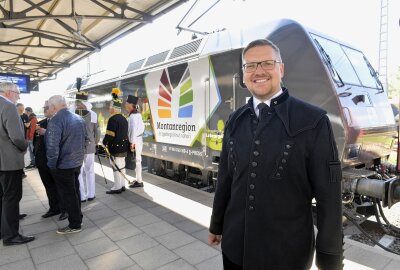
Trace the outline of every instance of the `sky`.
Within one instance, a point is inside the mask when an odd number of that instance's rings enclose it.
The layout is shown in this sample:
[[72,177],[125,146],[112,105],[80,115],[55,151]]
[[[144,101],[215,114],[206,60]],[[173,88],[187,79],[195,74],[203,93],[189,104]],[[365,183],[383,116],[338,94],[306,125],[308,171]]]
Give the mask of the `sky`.
[[[245,28],[254,25],[282,18],[292,19],[306,26],[350,44],[363,51],[373,66],[378,70],[380,11],[381,0],[281,0],[277,1],[263,0],[222,0],[194,24],[191,29],[202,32],[211,32],[223,29]],[[104,74],[108,73],[119,74],[123,73],[129,63],[168,49],[175,45],[190,41],[192,33],[182,31],[178,36],[176,27],[195,0],[191,0],[176,9],[137,31],[132,33],[105,47],[99,52],[75,64],[71,67],[59,73],[56,80],[40,83],[40,91],[21,96],[20,102],[39,110],[45,99],[54,94],[63,94],[68,85],[74,82],[75,78],[105,70]],[[389,0],[389,25],[388,74],[392,76],[400,65],[400,34],[400,0]],[[206,9],[216,1],[214,0],[200,0],[181,26],[185,27]]]

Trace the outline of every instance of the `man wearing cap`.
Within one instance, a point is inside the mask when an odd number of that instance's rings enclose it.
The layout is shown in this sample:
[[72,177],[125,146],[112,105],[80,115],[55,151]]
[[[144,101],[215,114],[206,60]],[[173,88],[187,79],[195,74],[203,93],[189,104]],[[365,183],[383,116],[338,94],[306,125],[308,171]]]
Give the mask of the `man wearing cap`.
[[28,169],[35,168],[36,166],[34,151],[33,139],[35,134],[36,124],[37,126],[38,121],[31,107],[25,107],[25,112],[29,119],[29,126],[26,132],[26,139],[28,143],[28,147],[30,156],[30,164],[25,168]]
[[[91,110],[92,104],[88,102],[88,93],[83,91],[78,91],[76,94],[76,109],[75,113],[81,116],[85,122],[88,144],[86,147],[86,150],[83,165],[79,176],[80,188],[80,196],[81,202],[92,201],[95,197],[95,183],[94,160],[96,146],[99,141],[100,137],[100,132],[98,123],[97,118],[97,114]],[[83,178],[83,174],[85,174],[86,180],[86,192]]]
[[122,192],[124,186],[125,164],[125,158],[127,154],[129,148],[128,131],[128,123],[125,117],[121,113],[122,104],[122,100],[118,97],[122,92],[117,88],[113,88],[112,93],[113,98],[110,105],[109,110],[111,115],[108,121],[107,125],[106,134],[103,140],[103,144],[108,148],[110,155],[110,162],[112,166],[114,178],[114,186],[110,190],[105,193],[109,194],[118,194]]
[[0,82],[0,173],[0,240],[2,237],[4,246],[23,244],[36,239],[32,236],[24,236],[19,233],[19,203],[22,197],[22,178],[24,163],[24,155],[27,148],[27,144],[24,133],[23,124],[17,112],[15,104],[19,98],[20,92],[15,84],[8,82]]
[[145,128],[141,115],[137,109],[138,97],[129,94],[127,100],[125,104],[125,109],[129,112],[128,125],[128,134],[130,146],[130,152],[136,152],[136,181],[132,183],[129,187],[132,188],[143,187],[142,176],[142,166],[141,162],[142,160],[141,156],[143,145],[143,140],[142,136]]

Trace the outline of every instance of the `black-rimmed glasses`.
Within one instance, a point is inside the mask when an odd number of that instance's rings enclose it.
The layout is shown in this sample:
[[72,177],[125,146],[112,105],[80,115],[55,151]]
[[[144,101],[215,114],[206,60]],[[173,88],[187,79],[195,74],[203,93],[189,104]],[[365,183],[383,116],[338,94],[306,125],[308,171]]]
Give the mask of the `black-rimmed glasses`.
[[243,70],[248,73],[251,73],[256,71],[258,66],[260,65],[263,70],[271,70],[275,67],[275,63],[282,63],[281,61],[275,60],[264,60],[266,61],[257,62],[253,62],[245,64],[243,64]]

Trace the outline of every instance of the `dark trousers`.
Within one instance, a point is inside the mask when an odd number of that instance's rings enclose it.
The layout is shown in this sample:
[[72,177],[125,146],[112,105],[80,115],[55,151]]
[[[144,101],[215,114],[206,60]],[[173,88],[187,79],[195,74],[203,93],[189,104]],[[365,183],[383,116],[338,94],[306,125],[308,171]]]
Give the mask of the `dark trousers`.
[[79,181],[80,167],[75,168],[67,169],[57,169],[51,170],[51,174],[55,180],[57,190],[61,197],[62,204],[68,214],[69,227],[74,229],[81,228],[82,219],[81,206],[79,186]]
[[4,240],[8,240],[13,238],[19,234],[19,203],[22,197],[22,178],[23,170],[18,170],[14,171],[0,171],[0,218],[1,237]]
[[50,169],[45,165],[43,166],[38,164],[37,167],[43,184],[45,188],[48,199],[49,205],[49,211],[56,212],[60,212],[58,211],[66,212],[65,207],[61,206],[61,201],[60,199],[61,195],[59,195],[57,190],[55,181],[52,175],[51,174]]
[[230,260],[227,257],[224,253],[222,253],[223,257],[223,264],[224,270],[241,270],[243,269],[242,266],[238,265],[234,263]]

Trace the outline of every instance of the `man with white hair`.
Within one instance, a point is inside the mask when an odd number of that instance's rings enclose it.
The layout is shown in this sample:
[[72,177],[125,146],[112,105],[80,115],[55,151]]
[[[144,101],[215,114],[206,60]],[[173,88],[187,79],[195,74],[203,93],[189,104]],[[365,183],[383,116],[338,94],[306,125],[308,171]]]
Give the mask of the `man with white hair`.
[[[91,110],[92,104],[88,102],[88,93],[83,91],[78,91],[76,94],[76,100],[75,104],[76,108],[75,113],[81,116],[85,122],[87,136],[88,138],[88,144],[86,148],[83,165],[79,176],[80,190],[80,196],[81,202],[92,201],[95,197],[95,182],[94,161],[96,146],[99,141],[100,137],[100,132],[97,118],[97,114]],[[86,190],[85,192],[84,173],[86,180]]]
[[34,240],[34,236],[26,236],[19,234],[19,203],[22,197],[22,179],[24,164],[24,155],[28,146],[25,138],[23,124],[18,114],[15,104],[19,98],[20,92],[15,84],[8,82],[0,82],[0,174],[0,240],[2,237],[4,246],[23,244]]
[[81,210],[81,204],[79,192],[79,176],[85,153],[86,137],[86,131],[85,124],[82,118],[68,110],[64,97],[59,95],[51,96],[48,102],[50,114],[54,115],[48,124],[45,135],[46,153],[49,168],[53,177],[56,181],[56,187],[61,197],[62,205],[67,209],[69,225],[63,228],[57,230],[57,234],[67,234],[81,232],[82,215]]

